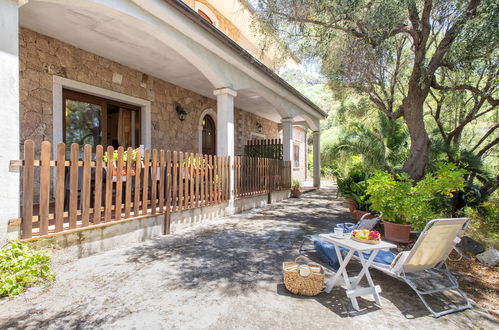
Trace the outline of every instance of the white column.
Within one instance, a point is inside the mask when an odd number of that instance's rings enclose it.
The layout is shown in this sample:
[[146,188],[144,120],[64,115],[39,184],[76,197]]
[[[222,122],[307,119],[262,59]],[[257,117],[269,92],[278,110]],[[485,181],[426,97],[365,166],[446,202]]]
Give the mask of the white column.
[[234,212],[234,171],[233,167],[235,154],[234,149],[234,97],[237,96],[237,92],[229,88],[222,88],[214,91],[214,93],[217,97],[217,121],[216,130],[217,134],[216,138],[217,142],[217,155],[222,156],[230,156],[230,183],[229,187],[230,191],[230,195],[228,211],[230,213]]
[[18,218],[20,206],[19,175],[19,170],[10,168],[9,164],[11,160],[19,159],[20,138],[19,131],[19,55],[18,51],[19,47],[18,41],[19,37],[19,25],[17,1],[11,0],[0,0],[0,95],[2,119],[0,122],[0,139],[2,142],[2,151],[0,154],[0,182],[3,188],[0,191],[0,246],[3,245],[7,238],[17,238],[17,233],[14,233],[15,237],[8,235],[8,223],[9,219]]
[[320,186],[320,167],[321,169],[320,160],[320,131],[314,131],[313,134],[313,186],[319,188]]
[[283,142],[283,160],[286,160],[293,161],[293,129],[292,125],[293,121],[292,118],[282,118]]

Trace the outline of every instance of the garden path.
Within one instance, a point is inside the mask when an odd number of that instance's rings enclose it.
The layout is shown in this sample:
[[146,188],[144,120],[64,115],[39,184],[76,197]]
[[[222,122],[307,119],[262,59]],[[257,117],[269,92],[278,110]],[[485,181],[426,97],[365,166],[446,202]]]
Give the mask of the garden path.
[[300,297],[289,294],[282,284],[281,262],[295,258],[303,235],[327,231],[337,223],[348,220],[348,214],[333,188],[329,187],[304,194],[301,198],[282,202],[260,209],[206,223],[179,233],[132,246],[107,252],[56,266],[57,279],[50,287],[33,288],[16,298],[0,300],[0,329],[20,328],[41,329],[95,328],[116,329],[301,329],[376,329],[380,328],[414,329],[461,329],[480,328],[491,329],[497,326],[492,317],[478,308],[434,319],[408,286],[373,270],[374,281],[381,286],[383,308],[376,307],[372,300],[359,298],[361,312],[354,312],[343,289],[335,288],[331,294],[322,293],[315,297]]

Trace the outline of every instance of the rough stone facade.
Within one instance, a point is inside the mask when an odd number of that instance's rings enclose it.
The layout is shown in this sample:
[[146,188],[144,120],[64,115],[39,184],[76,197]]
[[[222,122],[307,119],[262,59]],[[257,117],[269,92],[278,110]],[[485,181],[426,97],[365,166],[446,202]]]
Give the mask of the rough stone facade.
[[280,138],[278,124],[248,112],[238,110],[235,113],[235,155],[244,155],[244,145],[251,139],[252,133],[256,133],[267,139],[275,139]]
[[[88,52],[52,38],[21,27],[19,38],[20,46],[20,101],[21,143],[28,139],[35,140],[37,147],[44,140],[53,141],[53,101],[52,96],[53,74],[73,80],[142,99],[151,101],[151,147],[190,152],[199,152],[198,129],[201,113],[209,107],[216,112],[216,100],[198,94],[107,59]],[[239,109],[235,109],[235,141],[237,153],[244,148],[240,144],[245,142],[258,121],[262,127],[261,132],[271,138],[278,137],[278,124]],[[180,121],[175,110],[175,102],[186,109],[188,113],[184,121]]]

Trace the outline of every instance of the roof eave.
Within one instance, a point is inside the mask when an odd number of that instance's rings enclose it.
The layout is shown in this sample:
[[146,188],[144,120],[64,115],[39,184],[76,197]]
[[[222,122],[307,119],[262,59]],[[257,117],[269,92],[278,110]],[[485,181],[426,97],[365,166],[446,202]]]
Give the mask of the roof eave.
[[162,0],[164,1],[178,10],[188,18],[197,24],[246,60],[252,65],[271,78],[306,104],[324,118],[327,118],[327,113],[293,87],[273,71],[245,50],[229,37],[217,28],[204,19],[199,15],[190,7],[181,0]]

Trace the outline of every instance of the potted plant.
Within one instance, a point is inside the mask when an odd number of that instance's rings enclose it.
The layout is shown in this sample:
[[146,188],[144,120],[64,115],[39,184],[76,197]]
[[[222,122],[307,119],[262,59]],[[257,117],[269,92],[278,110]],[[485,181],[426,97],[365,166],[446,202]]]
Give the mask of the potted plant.
[[344,197],[352,216],[352,220],[358,220],[369,211],[369,204],[367,194],[367,182],[366,180],[368,176],[366,172],[360,169],[354,169],[345,177],[338,176],[337,181],[339,193]]
[[466,171],[458,168],[453,164],[439,164],[439,168],[436,172],[427,174],[424,178],[416,183],[405,173],[393,175],[386,172],[378,172],[368,180],[367,192],[369,196],[370,208],[375,211],[383,212],[385,238],[391,241],[403,243],[409,242],[410,230],[422,230],[428,221],[434,218],[445,216],[446,210],[438,207],[439,199],[452,197],[453,193],[464,188],[464,175]]
[[[116,163],[118,160],[118,150],[114,150],[113,155],[113,176],[117,176],[117,168]],[[126,150],[123,154],[123,161],[124,165],[122,168],[122,176],[126,176],[127,175],[127,171],[125,163],[128,159],[128,153]],[[137,150],[133,150],[132,153],[132,161],[134,164],[137,160]],[[108,160],[108,154],[106,151],[103,156],[103,160],[106,164]],[[132,166],[131,171],[131,176],[135,176],[135,170],[134,166]]]
[[354,182],[350,183],[350,187],[349,192],[346,196],[347,196],[354,202],[355,208],[352,210],[350,207],[351,216],[352,214],[352,219],[358,221],[364,215],[369,212],[369,203],[367,193],[367,187],[368,185],[366,181],[362,181],[358,182]]
[[300,188],[300,182],[296,179],[294,179],[292,183],[291,193],[291,197],[296,198],[300,197],[301,193]]

